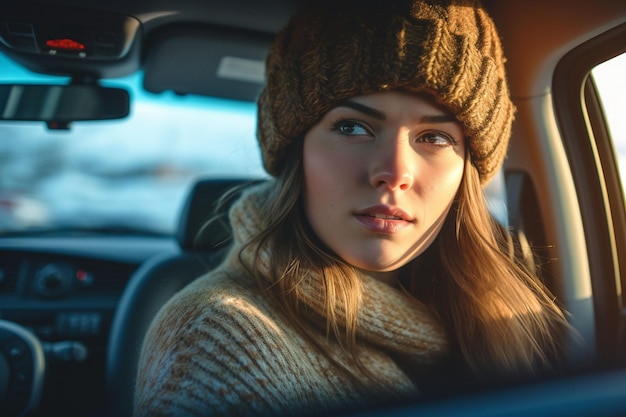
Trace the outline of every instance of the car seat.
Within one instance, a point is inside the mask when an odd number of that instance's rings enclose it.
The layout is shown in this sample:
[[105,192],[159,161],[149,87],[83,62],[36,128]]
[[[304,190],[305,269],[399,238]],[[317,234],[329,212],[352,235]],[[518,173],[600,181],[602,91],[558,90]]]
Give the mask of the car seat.
[[[190,192],[180,215],[177,237],[180,252],[173,254],[160,254],[142,264],[131,277],[121,297],[112,322],[109,338],[106,367],[106,383],[107,399],[105,416],[125,417],[132,415],[132,406],[137,368],[140,351],[146,331],[160,307],[177,292],[192,281],[218,265],[226,251],[230,237],[230,227],[227,218],[228,209],[244,187],[256,181],[241,179],[222,179],[220,180],[201,180],[195,183]],[[213,217],[215,221],[207,223],[208,219]],[[234,191],[224,195],[229,189]]]

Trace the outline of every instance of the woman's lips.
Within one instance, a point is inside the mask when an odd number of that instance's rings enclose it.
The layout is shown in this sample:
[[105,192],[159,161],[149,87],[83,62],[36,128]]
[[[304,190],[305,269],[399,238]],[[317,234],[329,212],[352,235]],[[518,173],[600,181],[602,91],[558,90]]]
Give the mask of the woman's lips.
[[357,221],[363,225],[369,230],[376,233],[387,234],[392,234],[398,232],[414,223],[414,219],[400,208],[383,205],[378,205],[355,212],[353,216]]

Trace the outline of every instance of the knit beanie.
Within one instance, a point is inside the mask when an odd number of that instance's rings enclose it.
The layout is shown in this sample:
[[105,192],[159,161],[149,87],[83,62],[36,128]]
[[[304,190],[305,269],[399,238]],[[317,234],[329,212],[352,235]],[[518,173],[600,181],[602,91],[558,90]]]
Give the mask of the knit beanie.
[[506,153],[515,109],[510,99],[501,44],[493,22],[478,0],[337,0],[318,2],[302,8],[278,34],[270,50],[266,64],[266,84],[258,99],[258,122],[257,133],[265,168],[271,175],[278,176],[284,167],[289,148],[329,111],[346,100],[356,96],[391,90],[430,94],[453,114],[464,127],[472,162],[477,169],[483,184],[489,181],[499,168]]

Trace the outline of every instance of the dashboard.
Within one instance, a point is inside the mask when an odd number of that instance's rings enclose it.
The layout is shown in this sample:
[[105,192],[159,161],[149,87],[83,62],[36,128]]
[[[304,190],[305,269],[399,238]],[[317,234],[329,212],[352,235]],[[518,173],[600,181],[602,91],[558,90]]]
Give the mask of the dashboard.
[[117,305],[125,286],[137,268],[152,256],[179,252],[174,237],[116,236],[29,236],[4,238],[0,239],[0,402],[4,399],[10,415],[20,415],[18,410],[28,410],[32,401],[43,415],[84,415],[104,407],[106,351],[110,327]]

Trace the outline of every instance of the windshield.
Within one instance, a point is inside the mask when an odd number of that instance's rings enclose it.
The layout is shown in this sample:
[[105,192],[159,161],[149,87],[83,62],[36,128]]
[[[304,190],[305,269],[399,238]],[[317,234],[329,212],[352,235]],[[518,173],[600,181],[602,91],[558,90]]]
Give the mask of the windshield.
[[[174,234],[180,210],[191,184],[199,178],[248,177],[265,177],[255,136],[256,122],[256,104],[192,96],[178,96],[167,93],[156,95],[141,90],[141,74],[126,78],[104,81],[102,85],[127,87],[131,95],[131,113],[128,119],[100,122],[74,122],[69,130],[48,130],[43,122],[0,122],[0,233],[47,229],[58,230],[122,230],[164,234]],[[67,79],[36,74],[24,69],[0,54],[0,83],[33,83],[42,82],[67,84]]]

